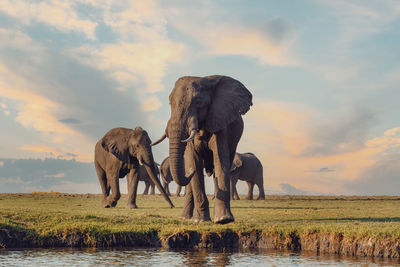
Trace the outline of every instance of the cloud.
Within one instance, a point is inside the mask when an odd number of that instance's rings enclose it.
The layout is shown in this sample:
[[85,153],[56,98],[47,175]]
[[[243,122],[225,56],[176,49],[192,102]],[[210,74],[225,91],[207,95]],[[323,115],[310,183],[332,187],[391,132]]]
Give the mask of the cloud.
[[313,172],[320,173],[331,172],[335,172],[335,170],[333,170],[327,167],[321,167],[323,168],[315,169],[308,170],[305,172]]
[[21,147],[20,148],[20,149],[28,151],[30,151],[43,154],[47,157],[54,157],[60,159],[75,159],[78,154],[70,153],[71,152],[66,152],[61,149],[57,147],[53,147],[41,145],[25,145]]
[[161,104],[161,103],[157,97],[156,96],[152,96],[142,101],[142,103],[141,107],[143,111],[149,111],[158,110],[160,108]]
[[221,55],[240,55],[247,56],[258,59],[261,64],[265,64],[281,66],[290,66],[296,64],[293,58],[289,57],[289,49],[291,45],[291,42],[284,43],[280,42],[278,43],[268,36],[257,30],[236,25],[237,26],[224,26],[218,27],[212,30],[206,31],[199,35],[204,46],[208,48],[209,53]]
[[[92,152],[96,140],[111,128],[121,126],[129,127],[142,126],[146,128],[146,120],[140,108],[140,99],[135,92],[126,92],[116,91],[117,83],[95,68],[81,64],[64,55],[57,50],[48,48],[38,41],[34,40],[24,33],[15,29],[0,29],[0,95],[12,112],[9,116],[25,128],[25,132],[20,134],[29,134],[29,138],[22,138],[32,143],[15,143],[11,153],[20,155],[22,152],[15,152],[20,147],[26,146],[30,148],[44,146],[55,155],[62,156],[66,158],[76,155],[76,160],[91,161],[93,157]],[[51,154],[35,149],[29,149],[30,153],[23,154],[33,157],[45,157]],[[10,151],[2,150],[5,156],[10,156]],[[140,91],[139,87],[131,88]]]
[[[27,129],[33,129],[45,136],[48,141],[52,143],[54,148],[48,146],[38,145],[27,145],[20,147],[24,150],[32,151],[42,153],[49,153],[55,156],[61,156],[67,152],[71,152],[78,155],[81,160],[86,160],[93,158],[87,154],[84,147],[88,145],[75,146],[74,151],[69,151],[63,146],[66,142],[79,143],[85,144],[86,138],[80,133],[60,122],[55,115],[58,111],[60,106],[57,102],[55,102],[30,90],[36,86],[32,83],[27,81],[22,77],[0,65],[0,96],[10,99],[16,103],[17,115],[15,120]],[[54,147],[56,143],[58,148]]]
[[[196,16],[190,15],[194,12],[198,13],[199,6],[194,7],[188,7],[183,11],[171,11],[168,18],[172,25],[201,44],[198,49],[201,55],[207,54],[216,55],[237,55],[250,57],[258,60],[261,64],[279,66],[290,66],[297,65],[297,61],[293,53],[292,48],[295,42],[296,38],[289,23],[282,18],[276,17],[267,18],[259,25],[246,25],[243,23],[239,24],[236,20],[233,20],[230,13],[229,17],[224,18],[222,14],[214,14],[212,7],[206,6],[203,10],[210,10],[209,14],[203,14],[201,13]],[[197,50],[194,54],[198,54]]]
[[395,155],[386,156],[380,159],[374,164],[370,167],[364,170],[358,179],[345,183],[345,186],[351,188],[355,194],[368,195],[399,195],[400,179],[400,152]]
[[375,123],[375,115],[371,110],[365,109],[357,109],[352,111],[348,111],[335,118],[330,118],[319,123],[312,127],[311,132],[311,138],[313,141],[302,153],[306,156],[327,155],[331,155],[349,152],[363,148],[368,131]]
[[148,92],[155,93],[165,89],[161,83],[161,79],[164,75],[168,65],[172,63],[177,63],[181,60],[184,46],[168,40],[156,40],[151,42],[136,43],[120,42],[122,43],[104,45],[99,49],[89,46],[84,46],[66,51],[67,54],[83,63],[107,72],[109,76],[114,78],[119,82],[120,86],[119,90],[123,91],[132,86],[132,82],[137,82],[141,76],[144,80],[146,85],[141,91],[141,93]]
[[61,119],[57,121],[67,124],[77,124],[81,123],[81,121],[75,118],[64,118],[66,119]]
[[61,173],[51,174],[47,174],[43,176],[46,178],[64,178],[66,175],[66,173],[62,173],[62,172]]
[[[238,152],[252,152],[258,155],[264,167],[264,180],[267,188],[275,188],[284,182],[296,186],[301,181],[302,190],[309,192],[318,192],[322,194],[355,194],[354,187],[347,185],[354,181],[360,181],[366,170],[373,167],[386,155],[395,155],[400,149],[400,127],[389,129],[380,136],[371,137],[367,134],[375,119],[374,113],[368,110],[360,109],[348,113],[347,117],[335,115],[332,117],[298,104],[280,102],[263,99],[255,99],[253,108],[244,116],[245,124],[245,129],[238,147]],[[325,118],[321,124],[319,118]],[[320,124],[316,128],[315,124]]]
[[[73,160],[57,159],[47,158],[43,160],[39,159],[12,159],[2,158],[0,161],[4,163],[1,167],[0,178],[0,193],[13,192],[52,191],[69,192],[74,192],[79,189],[72,191],[68,191],[73,189],[71,184],[80,184],[84,186],[80,192],[87,193],[83,190],[90,190],[86,192],[100,192],[100,188],[93,163],[84,163]],[[90,183],[92,188],[87,187]]]
[[20,21],[26,25],[29,25],[33,22],[40,23],[44,23],[62,32],[69,32],[71,31],[85,34],[90,39],[95,39],[95,30],[97,26],[97,23],[90,20],[81,18],[75,8],[78,3],[82,3],[85,1],[72,1],[50,0],[35,2],[28,2],[20,0],[3,0],[0,10],[8,15],[13,17]]
[[309,192],[302,190],[298,189],[291,185],[286,183],[282,183],[281,182],[280,187],[284,194],[293,195],[310,195],[310,192]]

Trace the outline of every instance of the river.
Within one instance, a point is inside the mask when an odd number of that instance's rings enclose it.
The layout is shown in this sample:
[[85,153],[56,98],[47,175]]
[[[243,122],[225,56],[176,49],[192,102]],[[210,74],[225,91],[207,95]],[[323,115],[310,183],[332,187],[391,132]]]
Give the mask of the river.
[[313,253],[277,251],[271,250],[232,251],[200,250],[183,250],[171,251],[163,249],[144,249],[132,248],[110,249],[38,249],[0,250],[0,266],[150,266],[154,267],[173,266],[399,266],[399,259],[389,259],[358,257],[343,257],[335,255],[316,255]]

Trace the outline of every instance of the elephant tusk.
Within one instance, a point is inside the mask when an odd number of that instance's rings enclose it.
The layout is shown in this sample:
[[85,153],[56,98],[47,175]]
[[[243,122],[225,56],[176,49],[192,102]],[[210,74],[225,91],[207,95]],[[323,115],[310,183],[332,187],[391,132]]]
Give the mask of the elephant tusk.
[[165,132],[162,137],[155,142],[150,145],[152,146],[156,145],[160,143],[167,137],[167,136]]
[[191,133],[190,137],[184,140],[182,140],[180,141],[186,143],[194,139],[195,136],[197,132],[197,129],[193,129],[192,131],[191,129]]
[[141,157],[139,157],[137,158],[140,165],[143,166],[143,162]]

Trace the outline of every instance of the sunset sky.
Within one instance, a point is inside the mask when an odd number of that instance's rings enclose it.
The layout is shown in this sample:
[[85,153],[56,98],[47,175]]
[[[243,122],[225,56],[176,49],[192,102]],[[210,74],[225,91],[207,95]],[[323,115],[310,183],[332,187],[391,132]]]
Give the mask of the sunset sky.
[[[349,194],[400,195],[400,1],[370,1],[313,0],[295,1],[172,1],[24,0],[1,0],[0,12],[0,192],[60,191],[65,192],[101,192],[92,162],[94,145],[110,128],[143,126],[153,141],[161,137],[170,114],[168,96],[178,78],[185,75],[202,76],[217,74],[230,76],[240,81],[252,92],[254,105],[244,117],[245,129],[237,152],[254,152],[264,164],[266,194]],[[168,141],[152,149],[156,159],[160,163],[168,153]],[[238,182],[239,192],[247,192],[247,184]],[[211,189],[211,178],[206,182]]]

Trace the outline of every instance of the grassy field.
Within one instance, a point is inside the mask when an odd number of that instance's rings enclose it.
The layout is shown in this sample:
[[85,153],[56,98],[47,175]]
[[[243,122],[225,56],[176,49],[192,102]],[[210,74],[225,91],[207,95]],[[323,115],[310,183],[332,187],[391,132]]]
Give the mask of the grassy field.
[[[134,210],[125,209],[126,196],[122,197],[116,208],[104,209],[100,207],[100,195],[77,195],[58,193],[34,193],[32,194],[0,194],[0,229],[12,229],[33,234],[38,238],[61,235],[72,232],[87,233],[95,245],[96,239],[111,233],[124,233],[128,232],[141,233],[156,231],[160,237],[164,238],[173,233],[185,230],[192,230],[202,232],[219,232],[227,230],[246,232],[254,230],[260,230],[277,234],[287,234],[295,231],[300,234],[320,232],[327,233],[343,233],[344,236],[385,238],[390,237],[396,238],[400,237],[400,197],[325,197],[303,196],[268,196],[265,201],[255,201],[239,200],[231,202],[232,210],[236,222],[225,225],[217,225],[210,222],[202,223],[194,223],[189,220],[179,219],[183,204],[183,197],[172,197],[175,208],[171,209],[161,196],[145,196],[139,195],[137,201],[139,208]],[[210,198],[211,214],[213,202]]]

